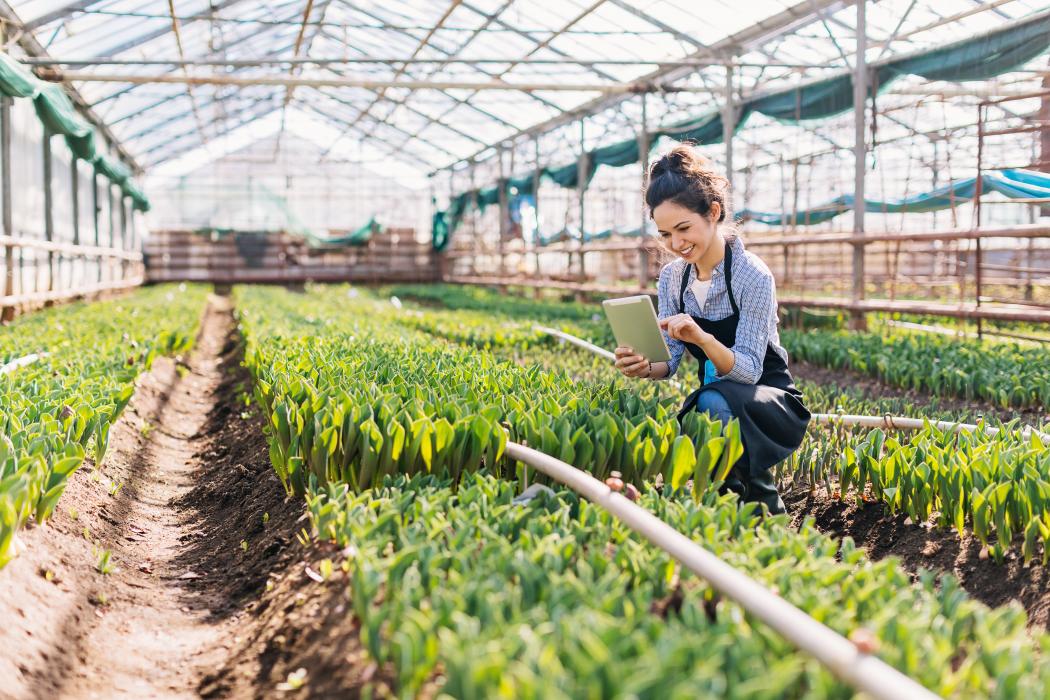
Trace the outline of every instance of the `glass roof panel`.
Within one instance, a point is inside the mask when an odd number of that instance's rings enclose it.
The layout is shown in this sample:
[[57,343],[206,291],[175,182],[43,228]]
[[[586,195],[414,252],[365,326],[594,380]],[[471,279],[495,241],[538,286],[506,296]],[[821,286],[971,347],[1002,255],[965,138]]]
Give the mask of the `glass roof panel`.
[[[68,0],[12,0],[14,10],[51,57],[68,60],[111,57],[115,62],[68,66],[70,70],[118,80],[73,82],[78,91],[146,163],[199,141],[199,121],[210,139],[277,108],[283,114],[285,97],[320,119],[330,110],[332,128],[347,132],[347,140],[382,136],[396,157],[401,146],[411,149],[403,157],[414,165],[441,166],[493,150],[485,148],[589,105],[588,131],[607,139],[636,132],[640,100],[630,95],[606,95],[583,87],[626,83],[652,76],[693,91],[649,96],[649,124],[667,123],[721,107],[726,72],[722,66],[658,65],[691,57],[720,58],[731,35],[741,65],[736,72],[738,92],[746,96],[773,91],[843,71],[853,62],[855,6],[831,0],[754,0],[750,2],[671,0],[467,0],[457,3],[428,0],[316,0],[303,27],[304,0],[180,0],[175,5],[180,42],[175,39],[167,4],[142,0],[103,0],[85,5]],[[868,61],[878,61],[972,36],[1046,8],[1045,0],[885,0],[867,3]],[[889,140],[913,134],[918,124],[973,123],[977,105],[962,86],[900,79],[879,101],[887,113],[879,127]],[[761,157],[762,139],[799,138],[817,150],[849,147],[853,134],[832,124],[789,126],[756,115],[739,137]],[[290,77],[348,81],[352,84],[295,88],[263,84],[195,86],[150,82],[155,76],[231,77],[267,82]],[[1044,55],[1023,71],[980,86],[991,93],[1036,88],[1047,63]],[[462,85],[497,79],[520,84],[573,86],[573,90],[477,91]],[[543,149],[573,146],[578,139],[578,127],[553,123]],[[1020,119],[1032,109],[1021,102],[995,112],[1005,119]],[[344,62],[319,65],[287,62],[305,57]],[[221,63],[265,59],[286,61],[256,65]],[[435,83],[427,88],[398,87],[404,81]],[[361,58],[400,59],[385,63],[356,63]],[[369,87],[351,85],[360,80],[381,81]],[[180,59],[196,65],[159,64]]]

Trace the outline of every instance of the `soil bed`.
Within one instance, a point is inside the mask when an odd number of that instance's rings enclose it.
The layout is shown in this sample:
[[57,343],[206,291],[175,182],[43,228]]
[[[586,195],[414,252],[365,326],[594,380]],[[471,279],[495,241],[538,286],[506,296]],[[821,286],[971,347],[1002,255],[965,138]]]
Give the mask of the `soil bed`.
[[1026,567],[1018,552],[1011,550],[1000,565],[990,557],[981,558],[981,543],[971,536],[961,539],[955,530],[911,524],[905,515],[891,516],[881,503],[860,503],[830,499],[820,489],[812,496],[807,489],[784,493],[783,497],[796,528],[807,517],[813,517],[818,530],[836,537],[850,536],[873,560],[895,555],[915,578],[921,569],[953,574],[972,597],[991,607],[999,607],[1015,600],[1027,610],[1030,626],[1050,627],[1050,572],[1035,559]]
[[1025,425],[1037,426],[1050,420],[1050,416],[1044,408],[1032,407],[1004,409],[984,400],[966,399],[948,395],[934,396],[927,392],[897,387],[866,374],[848,369],[832,369],[793,359],[790,366],[793,376],[817,384],[845,387],[860,390],[867,399],[894,398],[903,399],[920,410],[914,417],[922,417],[927,414],[923,409],[932,406],[934,410],[956,412],[966,417],[963,422],[975,422],[979,416],[994,416],[1005,422],[1018,416]]

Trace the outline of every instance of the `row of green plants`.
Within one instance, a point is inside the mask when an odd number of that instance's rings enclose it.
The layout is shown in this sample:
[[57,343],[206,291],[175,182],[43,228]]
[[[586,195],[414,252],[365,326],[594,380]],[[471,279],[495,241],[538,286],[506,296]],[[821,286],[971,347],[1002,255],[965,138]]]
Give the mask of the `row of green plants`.
[[[984,342],[884,328],[877,333],[859,333],[838,329],[840,316],[786,310],[790,320],[802,323],[803,329],[781,328],[781,341],[792,357],[833,368],[847,368],[872,375],[890,384],[940,395],[984,400],[1001,407],[1039,407],[1050,410],[1050,351],[1047,347],[1011,342]],[[604,323],[599,304],[528,299],[518,295],[506,295],[487,288],[451,285],[406,285],[390,289],[432,305],[515,317],[520,321],[550,321],[567,319],[593,323],[580,325],[580,335],[604,347],[612,347],[614,342]]]
[[506,316],[584,321],[595,321],[603,318],[599,304],[563,300],[544,291],[538,299],[532,290],[501,293],[490,288],[478,286],[450,284],[403,284],[379,288],[379,296],[396,296],[403,301],[414,301],[430,306],[487,312],[497,311]]
[[697,413],[682,429],[675,418],[677,406],[665,399],[642,397],[610,385],[582,383],[532,367],[525,368],[472,349],[440,342],[422,333],[408,333],[379,313],[376,301],[366,298],[353,301],[339,294],[293,298],[280,290],[249,288],[236,291],[242,330],[247,340],[246,363],[254,377],[254,394],[270,423],[272,463],[290,493],[303,494],[311,476],[321,483],[346,482],[357,492],[392,474],[430,473],[456,479],[483,469],[510,475],[512,466],[501,459],[508,436],[585,467],[602,479],[619,470],[625,479],[639,483],[656,478],[681,486],[698,474],[692,485],[698,494],[710,478],[720,479],[740,456],[739,425],[733,421],[725,428]]
[[[1050,558],[1050,450],[1036,434],[1026,438],[1012,431],[1018,425],[996,423],[1004,429],[993,437],[982,432],[958,434],[929,425],[917,432],[896,433],[889,437],[879,430],[814,425],[799,451],[777,469],[778,482],[820,486],[836,498],[848,497],[882,502],[891,513],[903,512],[919,523],[934,517],[938,525],[956,529],[962,537],[970,530],[998,561],[1012,545],[1020,549],[1025,561]],[[616,384],[649,397],[659,392],[680,399],[697,384],[692,380],[677,388],[666,383],[625,382],[606,360],[567,345],[555,352],[527,343],[516,343],[513,335],[499,336],[502,321],[498,313],[408,308],[394,318],[403,324],[408,317],[415,328],[477,347],[488,347],[494,354],[528,366],[540,366],[572,378]],[[808,404],[814,412],[873,415],[910,414],[921,418],[969,421],[971,417],[929,406],[918,406],[901,398],[870,399],[852,389],[800,382]],[[466,328],[468,332],[447,333],[454,328]],[[533,325],[527,321],[517,321],[527,328]]]
[[777,467],[779,477],[812,486],[823,485],[833,497],[881,501],[891,513],[904,513],[918,524],[935,518],[937,526],[954,529],[964,538],[970,530],[999,562],[1011,547],[1018,547],[1026,563],[1039,556],[1044,566],[1050,562],[1050,448],[1033,432],[1027,440],[1005,431],[990,436],[982,431],[955,433],[927,423],[922,430],[908,434],[886,434],[879,429],[861,431],[830,427],[820,431],[820,439],[808,439],[792,457]]
[[110,429],[133,395],[135,378],[150,366],[157,355],[185,352],[192,344],[205,298],[204,288],[165,286],[141,290],[118,300],[53,308],[18,319],[0,336],[0,366],[35,353],[39,359],[0,376],[0,567],[7,563],[14,554],[15,533],[29,522],[42,523],[50,518],[71,476],[89,456],[100,466],[108,449]]
[[[455,486],[432,476],[392,477],[358,494],[346,484],[312,485],[306,497],[314,535],[341,546],[344,556],[320,569],[344,573],[362,644],[375,664],[392,670],[399,697],[516,698],[852,698],[856,694],[816,662],[719,594],[599,507],[562,488],[521,505],[514,502],[520,485],[488,475],[474,475]],[[819,533],[809,520],[795,531],[784,516],[760,519],[751,507],[740,509],[734,497],[707,492],[700,501],[675,495],[669,487],[645,492],[639,504],[833,629],[851,637],[861,631],[874,638],[877,655],[935,692],[954,698],[1041,698],[1050,686],[1049,635],[1026,629],[1026,615],[1015,606],[992,610],[966,596],[953,578],[924,574],[914,583],[895,559],[870,562],[848,537],[840,543]]]
[[936,395],[949,395],[985,401],[1003,407],[1050,407],[1050,351],[1042,347],[1025,347],[1011,343],[981,343],[975,340],[963,340],[942,336],[903,332],[873,333],[814,330],[800,331],[785,329],[781,335],[785,347],[794,358],[833,368],[845,368],[869,374],[895,386],[924,391]]
[[[395,668],[400,696],[443,692],[458,697],[851,697],[853,693],[762,625],[758,625],[603,513],[564,490],[522,506],[511,502],[524,481],[524,465],[501,462],[499,446],[481,440],[499,425],[521,440],[515,421],[530,419],[538,426],[575,408],[609,404],[647,431],[651,428],[619,387],[590,383],[509,362],[398,327],[367,298],[347,304],[345,295],[316,290],[306,298],[271,289],[237,288],[235,293],[259,404],[271,421],[268,435],[279,475],[295,457],[303,467],[318,454],[302,483],[316,534],[343,547],[344,559],[318,567],[323,571],[346,570],[362,642],[378,666]],[[680,481],[698,473],[675,469],[673,456],[670,472],[655,468],[624,476],[643,487],[642,505],[755,576],[816,618],[847,634],[866,625],[881,642],[880,656],[938,692],[957,697],[1011,697],[1040,691],[1050,683],[1034,649],[1050,650],[1050,640],[1026,637],[1024,615],[1016,605],[993,611],[968,599],[951,578],[924,577],[915,586],[893,560],[871,563],[847,541],[842,546],[807,525],[795,532],[783,516],[760,519],[753,508],[703,488],[684,493]],[[369,467],[384,462],[383,454],[351,456],[345,475],[323,468],[319,445],[340,449],[341,429],[358,406],[366,409],[348,421],[373,434],[363,444],[400,444],[399,460],[412,440],[402,421],[376,420],[399,407],[410,417],[443,420],[456,427],[443,443],[463,450],[437,470],[421,456],[412,469]],[[532,444],[585,468],[594,464],[592,455],[563,452],[573,433],[553,430],[545,445],[542,434]],[[319,415],[331,404],[343,404],[342,423]],[[725,436],[696,434],[701,448]],[[678,408],[657,402],[647,411]]]

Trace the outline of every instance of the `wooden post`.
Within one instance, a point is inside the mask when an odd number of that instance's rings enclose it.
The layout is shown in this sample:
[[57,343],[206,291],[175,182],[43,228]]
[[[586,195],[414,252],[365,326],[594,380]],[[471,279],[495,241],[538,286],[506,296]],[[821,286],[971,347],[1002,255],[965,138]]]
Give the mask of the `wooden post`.
[[[863,236],[865,229],[865,211],[864,207],[866,166],[866,109],[868,86],[868,73],[865,55],[867,46],[866,27],[866,1],[856,3],[856,33],[857,39],[853,85],[855,143],[854,144],[854,214],[853,231],[856,236]],[[861,242],[853,244],[853,278],[852,301],[857,302],[863,300],[865,293],[865,244]],[[864,330],[866,326],[866,318],[863,312],[851,310],[850,327],[854,330]]]
[[[100,246],[101,237],[100,234],[100,212],[101,214],[98,177],[97,172],[92,169],[92,202],[93,212],[94,244],[96,247]],[[101,283],[103,279],[103,273],[104,261],[101,257],[98,261],[97,281]]]
[[[42,144],[44,203],[44,226],[45,240],[53,242],[54,236],[52,173],[53,166],[52,159],[51,139],[52,135],[45,126]],[[54,254],[51,250],[47,254],[48,260],[47,264],[48,274],[47,291],[55,291],[54,276]]]
[[[580,122],[580,155],[577,165],[578,169],[577,178],[580,235],[577,248],[577,282],[582,284],[585,280],[585,269],[583,248],[584,244],[586,220],[585,212],[586,176],[589,167],[585,141],[585,118],[581,117]],[[577,291],[574,296],[578,302],[583,300],[583,292]]]
[[[985,104],[979,104],[978,113],[977,176],[975,185],[974,204],[974,227],[979,230],[981,226],[981,216],[982,212],[981,201],[983,193],[983,178],[984,120],[986,115]],[[975,241],[974,270],[975,292],[975,306],[979,308],[981,304],[982,286],[982,253],[981,238],[977,237]],[[983,327],[982,320],[979,316],[976,320],[978,340],[983,340]]]
[[[541,235],[540,220],[540,205],[539,193],[542,177],[539,136],[537,135],[534,140],[534,153],[535,169],[533,175],[534,212],[536,223],[533,245],[534,255],[534,276],[538,281],[541,277],[540,260],[540,239]],[[533,297],[538,299],[541,295],[540,287],[533,287]]]
[[[12,213],[11,137],[11,115],[12,97],[0,96],[0,209],[2,209],[2,230],[4,235],[9,237],[14,236]],[[4,297],[14,296],[14,247],[9,244],[4,246]],[[16,310],[15,306],[5,306],[0,309],[0,322],[6,323],[12,321]]]
[[644,288],[649,284],[649,256],[648,249],[644,247],[649,221],[649,217],[644,197],[645,189],[647,185],[648,171],[648,160],[650,147],[649,136],[647,129],[647,92],[640,95],[641,101],[641,121],[638,134],[639,150],[639,161],[641,165],[641,181],[643,196],[641,206],[640,229],[638,259],[638,281],[639,287]]
[[505,148],[502,144],[497,152],[498,162],[498,176],[497,180],[499,217],[499,224],[498,228],[499,238],[497,247],[499,260],[498,265],[498,274],[501,280],[506,276],[505,253],[505,240],[508,234],[509,212],[508,194],[506,190],[504,156]]
[[[73,241],[74,245],[80,245],[80,217],[78,164],[79,160],[77,156],[73,155],[71,162],[71,170],[73,234]],[[70,281],[70,288],[75,287],[77,283],[76,279],[77,263],[87,259],[78,256],[73,258],[71,262]]]
[[[107,210],[109,222],[109,248],[115,247],[115,232],[114,205],[112,187],[112,183],[107,179],[105,184],[107,200]],[[110,260],[109,266],[111,271],[110,280],[115,277],[112,260]],[[119,264],[122,268],[123,263],[122,260]]]
[[[723,139],[725,148],[726,176],[730,184],[730,196],[735,195],[734,178],[733,143],[733,135],[735,127],[734,98],[733,92],[734,88],[734,73],[732,64],[727,62],[725,66],[726,79],[725,92],[725,101],[722,114],[723,132]],[[731,214],[727,211],[727,220]]]

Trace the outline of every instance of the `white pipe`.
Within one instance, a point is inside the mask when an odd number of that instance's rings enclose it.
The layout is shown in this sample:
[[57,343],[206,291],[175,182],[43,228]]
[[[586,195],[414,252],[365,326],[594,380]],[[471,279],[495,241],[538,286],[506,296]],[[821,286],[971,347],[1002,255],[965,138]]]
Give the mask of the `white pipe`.
[[[887,415],[881,416],[870,416],[843,414],[822,414],[818,413],[811,416],[811,422],[850,426],[875,427],[893,430],[921,430],[927,421],[923,419]],[[535,330],[551,334],[609,359],[614,359],[613,353],[569,334],[537,325]],[[978,425],[937,420],[928,422],[941,430],[966,431],[977,431]],[[1050,434],[1038,431],[1029,425],[1018,429],[1025,440],[1034,433],[1050,445]],[[982,430],[989,435],[998,434],[1002,429],[986,425]]]
[[[941,430],[950,430],[956,432],[971,432],[980,429],[978,425],[945,421],[920,419],[889,415],[879,416],[870,416],[843,414],[812,414],[811,420],[820,423],[836,425],[869,427],[896,430],[921,430],[927,422]],[[1026,440],[1034,433],[1044,440],[1050,441],[1050,435],[1036,430],[1030,426],[1017,429]],[[986,435],[996,435],[1002,430],[998,427],[984,426],[983,430]]]
[[555,329],[539,325],[534,325],[533,329],[540,332],[557,337],[570,343],[578,346],[591,352],[599,355],[611,361],[615,361],[615,357],[614,353],[575,336]]
[[0,366],[0,375],[5,375],[21,367],[31,364],[48,355],[48,353],[34,353],[14,360],[4,365]]
[[931,699],[938,696],[878,658],[860,651],[849,640],[811,617],[761,584],[731,566],[646,510],[583,471],[543,453],[516,443],[507,443],[507,457],[523,462],[571,488],[590,501],[604,508],[658,547],[668,552],[690,570],[707,581],[717,590],[773,629],[801,650],[810,654],[823,664],[838,678],[873,698],[884,700]]
[[[589,342],[570,334],[547,327],[539,325],[534,325],[533,329],[540,332],[557,337],[563,340],[599,355],[611,361],[615,361],[615,354]],[[667,380],[668,384],[676,388],[681,388],[681,383],[676,380]]]

